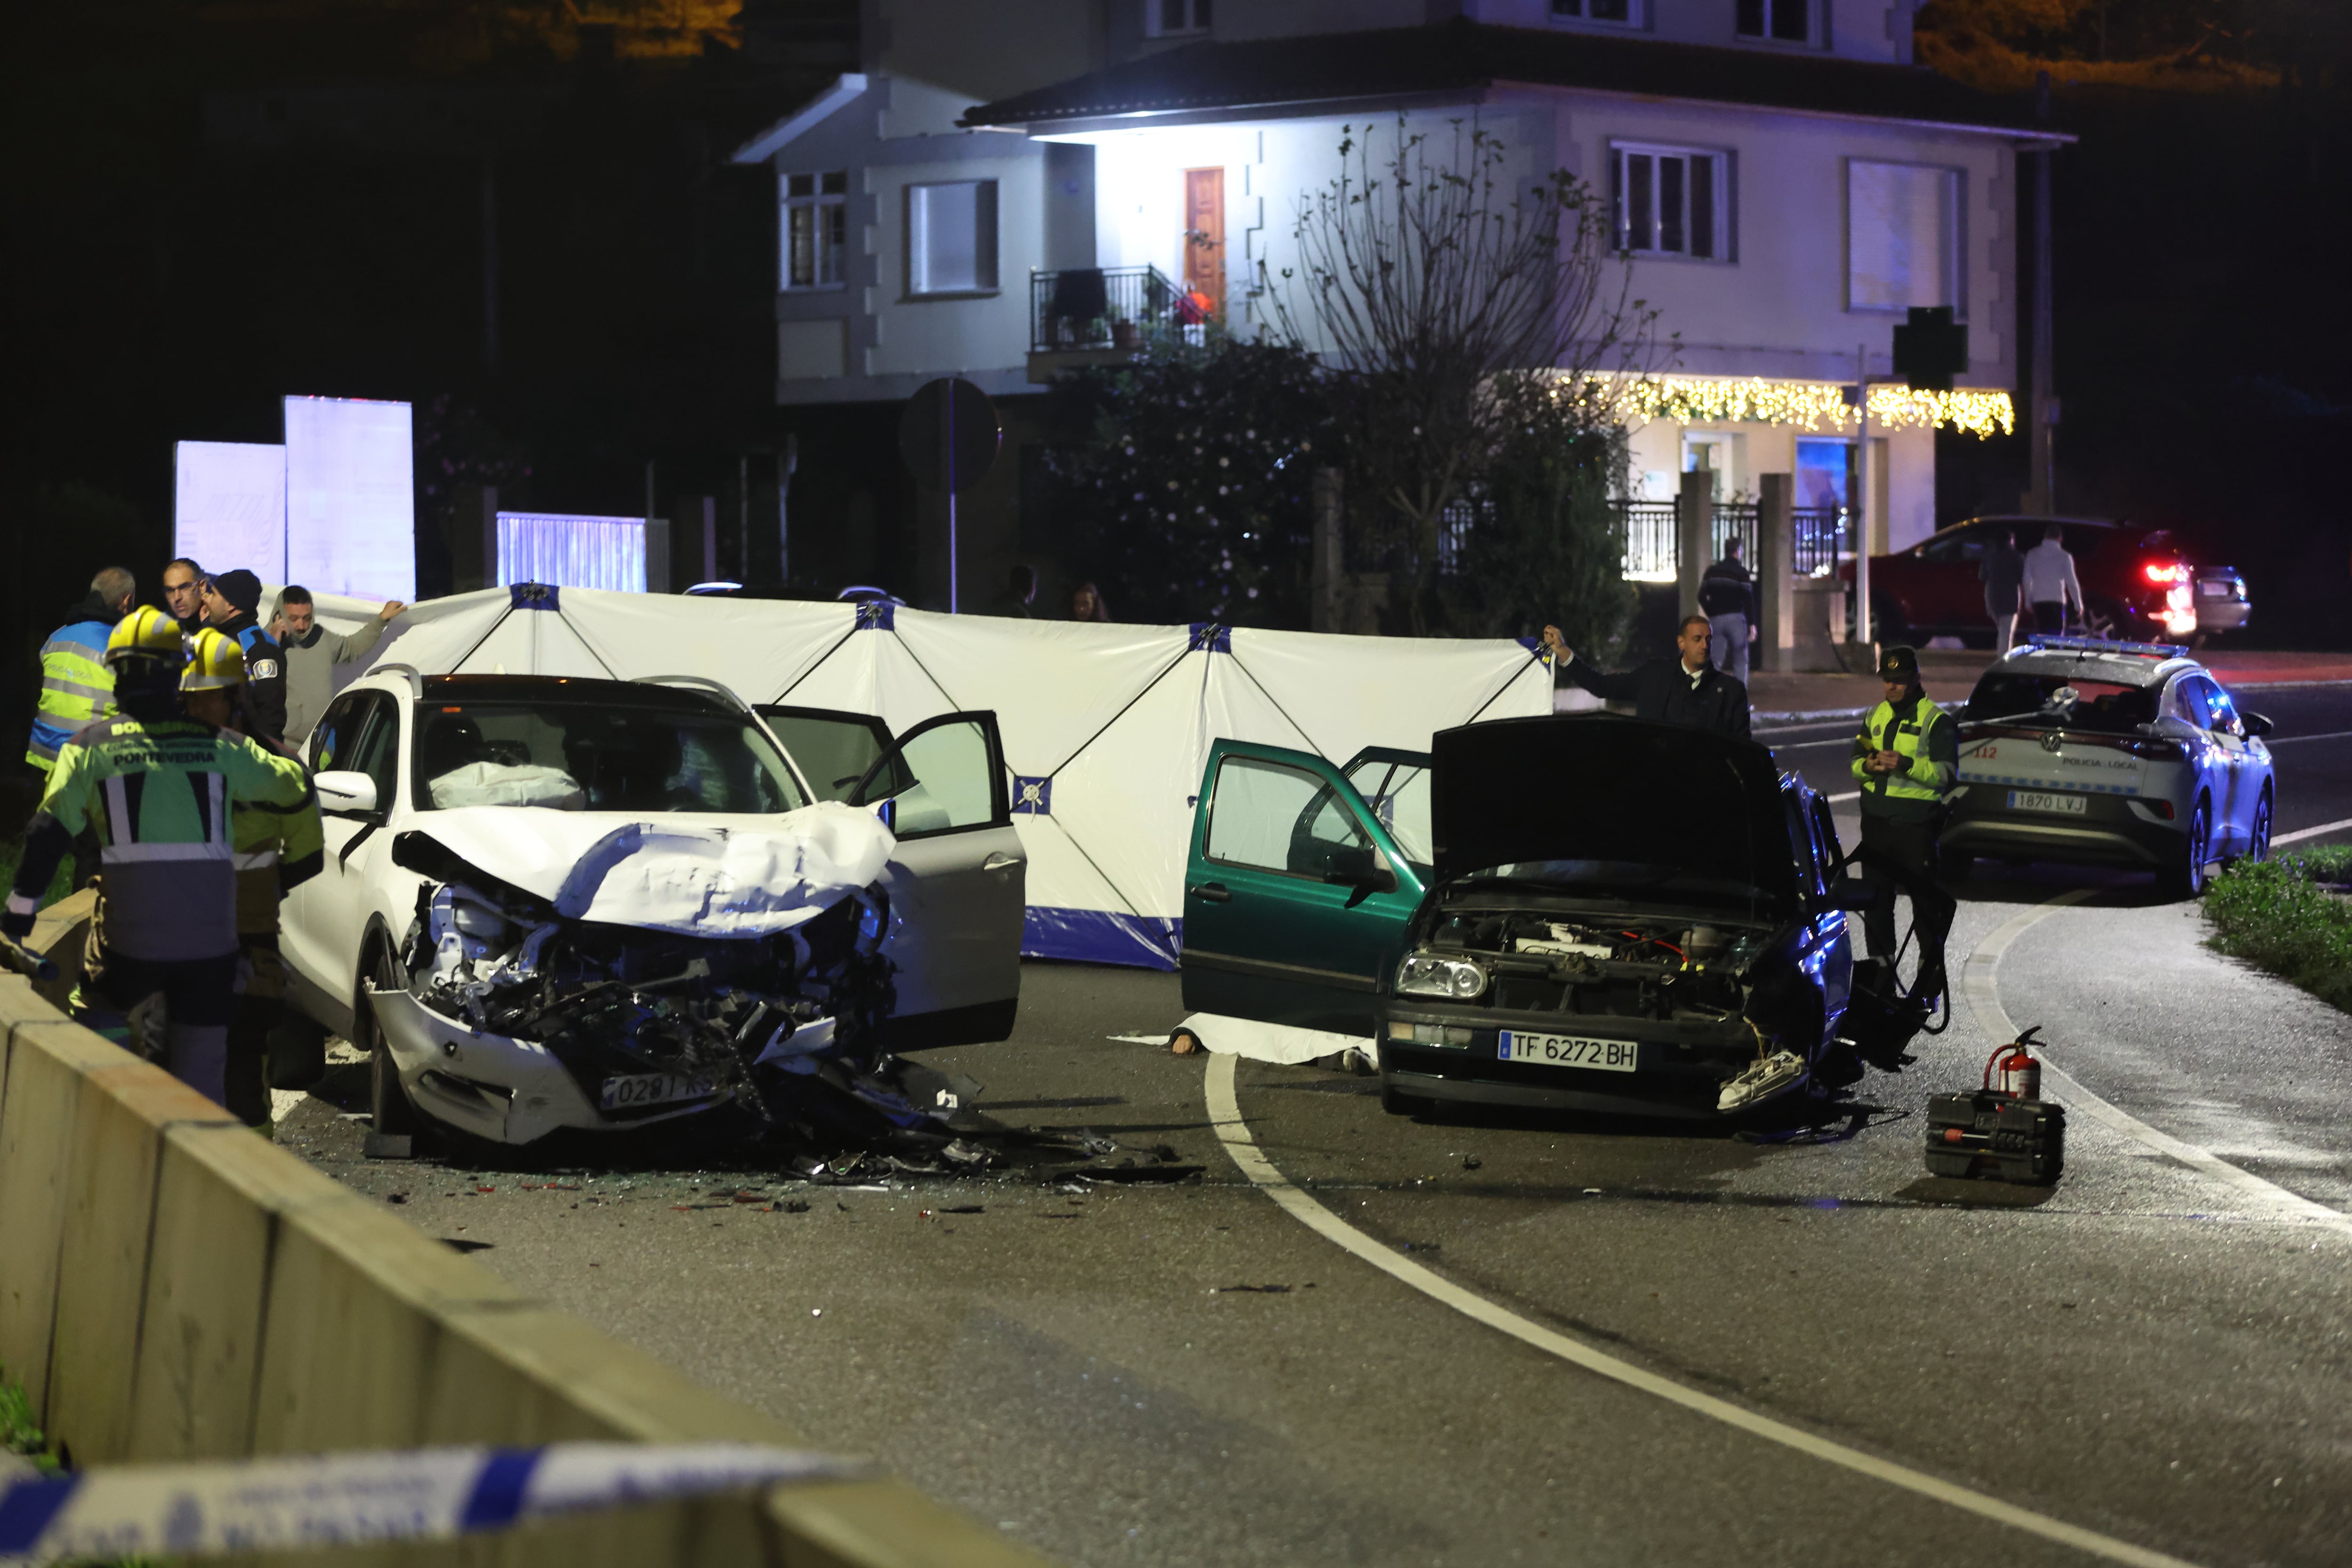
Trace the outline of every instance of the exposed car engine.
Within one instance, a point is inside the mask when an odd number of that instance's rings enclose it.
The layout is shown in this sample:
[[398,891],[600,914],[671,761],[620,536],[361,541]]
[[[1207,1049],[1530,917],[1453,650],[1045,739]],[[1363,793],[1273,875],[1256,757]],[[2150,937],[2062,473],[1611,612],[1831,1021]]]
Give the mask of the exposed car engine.
[[1747,999],[1739,973],[1763,946],[1769,933],[1758,929],[1643,916],[1605,919],[1466,907],[1448,910],[1434,923],[1424,944],[1426,952],[1471,953],[1490,979],[1486,1002],[1501,1008],[1654,1019],[1728,1020],[1740,1016]]

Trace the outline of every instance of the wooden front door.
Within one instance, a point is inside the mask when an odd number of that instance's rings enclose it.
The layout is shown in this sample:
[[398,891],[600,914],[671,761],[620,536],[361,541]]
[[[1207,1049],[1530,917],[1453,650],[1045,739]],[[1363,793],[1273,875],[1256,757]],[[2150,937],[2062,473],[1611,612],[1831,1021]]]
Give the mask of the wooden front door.
[[1207,296],[1209,314],[1222,314],[1225,272],[1224,244],[1225,240],[1224,170],[1219,167],[1186,170],[1185,178],[1184,286],[1187,291]]

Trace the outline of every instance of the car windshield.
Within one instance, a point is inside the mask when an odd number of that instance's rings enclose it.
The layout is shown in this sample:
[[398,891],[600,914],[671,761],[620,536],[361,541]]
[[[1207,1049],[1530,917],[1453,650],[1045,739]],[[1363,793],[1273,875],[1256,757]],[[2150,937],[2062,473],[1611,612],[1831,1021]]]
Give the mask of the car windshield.
[[1988,672],[1975,688],[1963,717],[1977,721],[2009,720],[2048,727],[2102,732],[2129,732],[2157,719],[2160,689],[2053,673],[2010,670]]
[[416,799],[428,809],[486,805],[538,806],[566,810],[775,814],[807,805],[782,758],[764,733],[743,716],[719,711],[565,702],[420,703],[415,755]]

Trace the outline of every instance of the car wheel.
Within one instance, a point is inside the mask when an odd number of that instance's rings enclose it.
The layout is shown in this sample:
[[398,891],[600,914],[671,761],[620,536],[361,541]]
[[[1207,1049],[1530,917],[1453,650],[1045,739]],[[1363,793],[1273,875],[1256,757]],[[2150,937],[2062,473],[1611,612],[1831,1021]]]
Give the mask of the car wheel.
[[2160,872],[2160,887],[2174,898],[2195,899],[2204,890],[2206,877],[2205,868],[2210,853],[2210,800],[2200,796],[2192,812],[2183,840],[2173,862]]
[[1431,1101],[1407,1094],[1384,1083],[1381,1091],[1381,1105],[1385,1113],[1396,1116],[1414,1116],[1431,1109]]
[[[420,1119],[401,1083],[387,1040],[372,1005],[364,1005],[361,1029],[370,1058],[370,1107],[373,1131],[389,1136],[415,1135],[419,1130]],[[402,988],[395,957],[387,950],[379,952],[373,969],[374,984],[382,991]]]
[[2267,785],[2258,802],[2251,826],[2248,849],[2243,858],[2257,862],[2266,859],[2273,835],[2273,803],[2271,789]]

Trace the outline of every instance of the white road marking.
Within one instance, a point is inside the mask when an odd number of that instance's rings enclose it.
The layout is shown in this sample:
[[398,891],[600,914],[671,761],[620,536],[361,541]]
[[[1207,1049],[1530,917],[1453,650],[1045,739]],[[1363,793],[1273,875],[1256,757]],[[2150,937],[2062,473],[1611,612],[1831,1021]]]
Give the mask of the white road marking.
[[1971,1514],[2132,1568],[2191,1568],[2184,1560],[2083,1529],[1829,1439],[1672,1381],[1538,1323],[1464,1289],[1366,1235],[1288,1181],[1255,1143],[1235,1098],[1235,1058],[1221,1055],[1209,1063],[1205,1089],[1208,1110],[1223,1146],[1244,1175],[1293,1217],[1353,1256],[1475,1321],[1600,1376],[1773,1443]]
[[1837,795],[1833,795],[1824,797],[1828,803],[1834,805],[1858,799],[1860,792],[1856,790]]
[[1775,752],[1828,746],[1851,743],[1851,737],[1836,736],[1822,739],[1771,745],[1769,749]]
[[2305,840],[2352,827],[2352,819],[2345,819],[2274,836],[2272,840],[2273,847]]
[[2336,740],[2352,737],[2352,731],[2304,734],[2284,736],[2267,736],[2263,738],[2266,745],[2271,746],[2299,742]]
[[[2307,1199],[2135,1119],[2086,1088],[2052,1062],[2047,1047],[2036,1041],[2051,1098],[2129,1138],[2237,1191],[2274,1215],[2352,1233],[2352,1215]],[[2022,933],[2051,915],[2096,896],[2098,889],[2072,889],[2011,917],[1978,944],[1965,966],[1962,991],[1984,1037],[1991,1042],[2015,1039],[2018,1031],[1999,1002],[1997,973],[2000,958]]]

